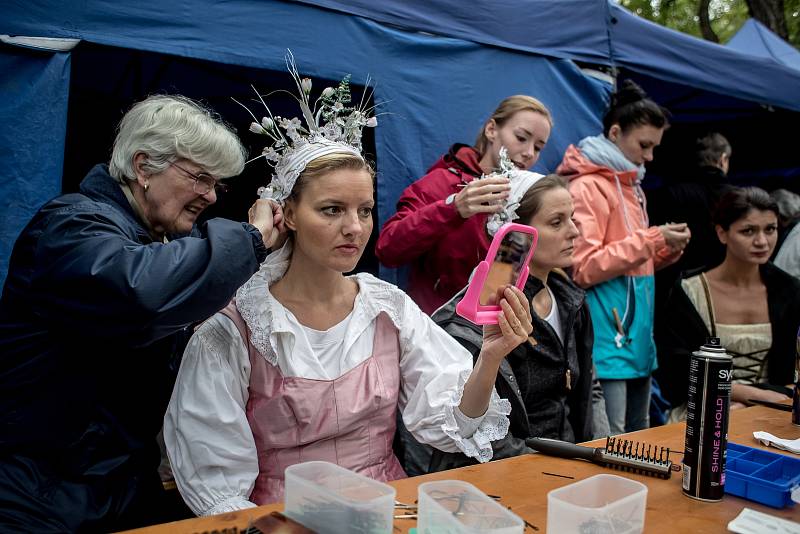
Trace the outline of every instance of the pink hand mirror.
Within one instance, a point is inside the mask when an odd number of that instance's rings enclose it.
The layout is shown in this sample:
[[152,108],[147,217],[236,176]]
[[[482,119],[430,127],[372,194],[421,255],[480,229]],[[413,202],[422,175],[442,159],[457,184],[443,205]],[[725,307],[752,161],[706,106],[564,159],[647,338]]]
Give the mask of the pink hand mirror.
[[538,238],[538,231],[530,226],[514,223],[507,223],[497,231],[490,246],[485,260],[480,262],[473,274],[463,298],[456,306],[456,313],[477,325],[497,324],[501,307],[495,303],[498,290],[506,286],[512,285],[522,290],[528,278],[529,266]]

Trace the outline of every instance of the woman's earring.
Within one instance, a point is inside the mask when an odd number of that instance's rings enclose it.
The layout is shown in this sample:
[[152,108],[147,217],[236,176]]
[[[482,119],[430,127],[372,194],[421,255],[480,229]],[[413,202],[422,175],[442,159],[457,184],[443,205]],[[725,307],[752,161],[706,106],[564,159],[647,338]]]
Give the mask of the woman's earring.
[[143,187],[144,189],[145,194],[148,191],[149,187],[149,182],[146,182]]

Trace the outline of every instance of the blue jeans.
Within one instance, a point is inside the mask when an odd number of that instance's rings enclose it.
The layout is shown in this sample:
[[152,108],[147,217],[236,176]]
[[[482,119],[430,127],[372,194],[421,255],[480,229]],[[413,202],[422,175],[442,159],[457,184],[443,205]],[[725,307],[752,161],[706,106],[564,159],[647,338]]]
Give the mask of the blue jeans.
[[611,436],[615,435],[649,428],[650,386],[652,380],[649,376],[644,378],[621,380],[600,380],[603,389]]

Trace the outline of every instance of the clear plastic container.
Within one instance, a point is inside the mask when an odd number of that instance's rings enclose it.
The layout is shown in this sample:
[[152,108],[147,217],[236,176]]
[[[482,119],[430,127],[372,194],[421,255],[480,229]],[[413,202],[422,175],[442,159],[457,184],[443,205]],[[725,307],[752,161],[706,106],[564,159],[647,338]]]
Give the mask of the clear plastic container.
[[336,534],[345,533],[374,534],[391,533],[393,528],[393,514],[396,491],[393,487],[358,474],[331,463],[320,461],[314,461],[289,466],[285,472],[285,515],[311,529],[321,534]]
[[632,534],[641,533],[644,527],[647,492],[647,485],[619,476],[610,474],[600,474],[549,492],[548,501],[547,530],[548,534],[588,533],[597,534]]
[[522,534],[524,530],[524,521],[471,484],[465,482],[452,480],[444,480],[420,484],[418,488],[418,517],[417,530],[418,534],[467,534],[480,533],[503,534]]

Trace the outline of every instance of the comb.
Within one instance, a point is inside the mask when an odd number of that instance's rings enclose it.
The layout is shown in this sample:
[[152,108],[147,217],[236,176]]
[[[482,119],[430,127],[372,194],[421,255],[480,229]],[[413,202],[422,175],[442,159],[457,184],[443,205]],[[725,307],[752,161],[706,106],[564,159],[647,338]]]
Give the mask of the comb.
[[315,534],[314,532],[279,512],[274,511],[269,514],[259,517],[255,521],[250,520],[247,527],[243,528],[237,528],[236,526],[224,527],[201,532],[196,534]]
[[564,441],[545,438],[529,438],[525,440],[528,447],[545,454],[565,458],[583,459],[604,466],[666,479],[670,478],[673,465],[669,458],[669,448],[661,447],[608,436],[605,447],[586,447]]

